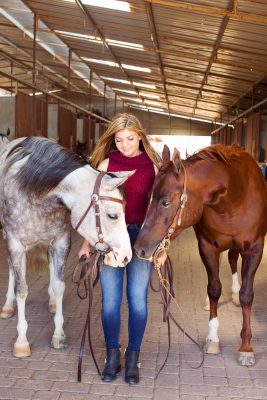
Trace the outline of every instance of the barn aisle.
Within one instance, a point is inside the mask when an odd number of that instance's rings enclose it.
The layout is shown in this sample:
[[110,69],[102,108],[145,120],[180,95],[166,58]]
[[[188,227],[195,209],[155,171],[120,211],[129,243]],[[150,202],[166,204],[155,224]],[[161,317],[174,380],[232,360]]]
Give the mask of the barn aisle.
[[[223,286],[223,292],[219,305],[221,354],[214,356],[206,356],[204,363],[200,368],[194,369],[201,362],[201,354],[198,348],[187,339],[184,344],[183,336],[172,323],[172,344],[168,363],[155,381],[155,376],[165,357],[168,343],[167,326],[162,321],[162,306],[159,294],[149,291],[149,319],[141,354],[141,380],[138,386],[130,387],[124,383],[122,372],[113,384],[102,383],[93,364],[87,345],[83,365],[82,383],[77,383],[77,362],[81,335],[87,312],[87,300],[82,301],[77,297],[75,285],[70,280],[81,238],[73,232],[71,252],[66,270],[66,289],[64,301],[65,332],[67,336],[68,348],[56,351],[48,346],[53,332],[53,318],[48,312],[48,298],[47,294],[48,272],[28,276],[29,292],[26,309],[26,316],[29,324],[28,335],[32,351],[31,357],[22,360],[12,357],[12,345],[16,337],[17,315],[8,320],[0,320],[0,399],[103,400],[111,399],[116,400],[194,400],[267,399],[267,246],[255,280],[255,293],[252,322],[253,332],[253,345],[256,357],[256,365],[250,368],[239,366],[235,360],[240,342],[241,316],[241,309],[231,304],[231,275],[227,260],[227,255],[223,254],[221,262],[221,278]],[[206,276],[197,251],[197,243],[192,229],[188,229],[172,243],[170,253],[175,269],[175,293],[181,312],[173,305],[172,312],[180,323],[185,325],[186,331],[202,345],[207,332],[208,314],[203,308],[206,295]],[[93,329],[93,340],[96,358],[103,369],[105,353],[100,317],[101,290],[98,284],[94,294]],[[4,303],[8,277],[5,244],[1,239],[0,302]],[[122,309],[122,329],[121,344],[124,349],[127,342],[127,306],[125,300]]]

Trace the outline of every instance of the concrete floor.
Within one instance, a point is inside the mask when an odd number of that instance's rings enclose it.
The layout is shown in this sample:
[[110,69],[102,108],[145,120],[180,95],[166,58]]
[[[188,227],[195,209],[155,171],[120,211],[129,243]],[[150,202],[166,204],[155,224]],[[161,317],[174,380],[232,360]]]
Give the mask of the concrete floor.
[[[172,323],[172,346],[167,365],[155,381],[155,375],[164,360],[168,343],[167,326],[162,321],[162,306],[159,294],[149,291],[149,318],[141,354],[140,385],[131,388],[123,382],[123,370],[114,383],[108,384],[102,383],[93,364],[87,345],[83,366],[82,384],[77,382],[77,362],[82,330],[87,312],[87,301],[82,301],[77,297],[75,285],[71,282],[71,276],[81,239],[74,232],[71,252],[66,270],[66,289],[64,301],[65,332],[67,336],[68,346],[65,350],[53,350],[49,346],[53,330],[53,318],[48,312],[48,298],[47,293],[48,273],[44,272],[40,275],[28,276],[29,292],[26,309],[26,316],[29,324],[28,335],[32,351],[31,357],[22,360],[14,358],[12,354],[12,346],[16,338],[17,316],[7,320],[0,320],[0,399],[107,400],[179,400],[212,400],[267,399],[267,246],[255,280],[255,295],[252,320],[253,344],[257,363],[252,367],[242,367],[237,364],[236,357],[240,343],[241,309],[231,304],[231,276],[226,254],[223,255],[221,265],[221,278],[223,285],[223,292],[219,305],[220,330],[219,330],[221,353],[216,356],[207,355],[201,368],[196,369],[201,359],[201,351],[187,339],[183,346],[183,336]],[[203,308],[206,295],[206,276],[197,251],[197,243],[192,229],[188,229],[172,243],[170,253],[175,269],[175,294],[182,311],[172,306],[172,312],[181,324],[184,319],[186,330],[203,346],[207,332],[208,314]],[[100,315],[101,292],[99,286],[95,289],[93,319],[93,339],[95,352],[99,365],[103,368],[105,354]],[[1,239],[0,302],[4,303],[8,277],[5,244]],[[124,348],[127,341],[127,306],[125,301],[122,308],[122,328],[121,343]]]

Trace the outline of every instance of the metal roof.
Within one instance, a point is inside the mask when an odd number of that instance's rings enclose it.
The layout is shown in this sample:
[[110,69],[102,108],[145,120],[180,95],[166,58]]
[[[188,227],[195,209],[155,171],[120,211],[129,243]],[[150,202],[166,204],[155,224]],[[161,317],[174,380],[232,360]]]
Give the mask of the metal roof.
[[[0,86],[9,90],[17,90],[17,85],[9,76],[31,83],[47,91],[58,90],[96,95],[114,99],[115,94],[130,106],[173,114],[184,115],[212,120],[227,120],[267,97],[267,13],[266,0],[253,1],[243,0],[193,1],[141,0],[125,1],[113,0],[113,4],[128,7],[128,11],[103,7],[107,1],[99,0],[91,5],[92,0],[0,0],[0,73],[6,73],[0,79]],[[36,37],[33,33],[36,25]]]

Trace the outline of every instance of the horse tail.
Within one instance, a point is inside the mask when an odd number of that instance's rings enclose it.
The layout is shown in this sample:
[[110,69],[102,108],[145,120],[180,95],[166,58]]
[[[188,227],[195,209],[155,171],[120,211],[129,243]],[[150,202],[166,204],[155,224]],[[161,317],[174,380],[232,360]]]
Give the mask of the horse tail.
[[39,243],[33,248],[27,251],[27,270],[34,273],[41,272],[45,270],[47,271],[48,269],[48,245],[41,244]]

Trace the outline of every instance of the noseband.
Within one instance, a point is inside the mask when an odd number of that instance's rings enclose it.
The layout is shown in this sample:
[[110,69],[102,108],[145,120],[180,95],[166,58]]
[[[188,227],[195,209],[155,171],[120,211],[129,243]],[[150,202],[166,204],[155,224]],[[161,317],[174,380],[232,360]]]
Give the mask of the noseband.
[[106,172],[101,171],[97,177],[95,183],[92,196],[91,197],[91,201],[88,207],[75,227],[75,231],[79,228],[82,223],[92,207],[93,207],[95,211],[96,229],[97,227],[98,240],[95,245],[96,250],[102,254],[106,254],[113,250],[104,240],[103,234],[101,226],[100,213],[99,202],[105,200],[115,202],[121,204],[125,207],[125,201],[114,197],[107,196],[103,196],[99,195],[100,185],[101,187],[101,181],[104,176]]

